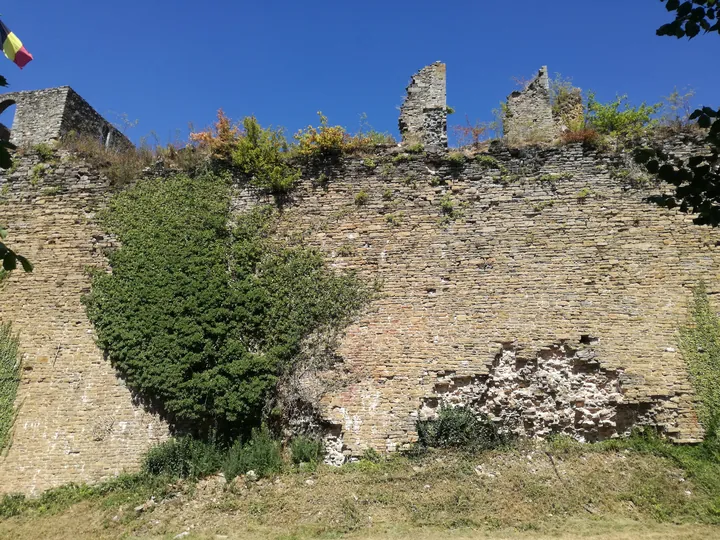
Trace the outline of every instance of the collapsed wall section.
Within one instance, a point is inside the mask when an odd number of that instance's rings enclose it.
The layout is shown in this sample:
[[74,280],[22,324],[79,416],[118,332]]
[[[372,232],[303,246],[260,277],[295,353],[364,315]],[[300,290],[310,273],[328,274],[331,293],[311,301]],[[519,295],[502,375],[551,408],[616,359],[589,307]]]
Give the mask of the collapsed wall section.
[[70,482],[96,482],[139,467],[142,455],[150,446],[168,437],[168,426],[140,405],[95,344],[95,334],[82,303],[82,296],[90,290],[89,269],[107,267],[103,252],[112,241],[96,224],[95,217],[108,195],[108,181],[83,163],[66,155],[44,162],[31,151],[23,157],[16,157],[12,171],[0,171],[0,205],[3,225],[9,230],[8,245],[33,262],[35,269],[31,274],[15,271],[0,284],[0,322],[11,322],[19,336],[22,367],[11,446],[0,459],[0,492],[38,493],[45,489]]
[[401,134],[403,143],[412,144],[421,144],[426,147],[447,148],[447,141],[446,67],[444,63],[436,62],[418,71],[413,77],[409,85],[406,89],[407,95],[401,107],[399,122],[399,130]]

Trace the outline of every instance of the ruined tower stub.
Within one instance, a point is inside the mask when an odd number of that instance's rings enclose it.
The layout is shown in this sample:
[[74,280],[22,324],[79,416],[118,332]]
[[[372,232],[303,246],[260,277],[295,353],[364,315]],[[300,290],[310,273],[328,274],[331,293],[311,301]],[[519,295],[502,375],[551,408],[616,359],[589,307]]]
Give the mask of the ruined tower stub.
[[557,125],[553,117],[547,66],[542,66],[536,77],[521,91],[515,91],[507,97],[507,107],[504,120],[504,136],[509,141],[517,141],[538,142],[549,141],[555,138],[558,130]]
[[403,143],[413,144],[420,143],[427,147],[447,148],[447,116],[446,93],[446,65],[440,62],[436,62],[418,71],[413,77],[409,85],[406,89],[407,95],[400,109],[399,128]]
[[68,86],[54,88],[10,93],[0,95],[0,114],[12,105],[16,105],[15,115],[11,127],[0,125],[0,135],[21,147],[56,141],[71,132],[98,138],[105,146],[119,149],[132,147],[132,143],[118,130],[91,107],[84,99]]

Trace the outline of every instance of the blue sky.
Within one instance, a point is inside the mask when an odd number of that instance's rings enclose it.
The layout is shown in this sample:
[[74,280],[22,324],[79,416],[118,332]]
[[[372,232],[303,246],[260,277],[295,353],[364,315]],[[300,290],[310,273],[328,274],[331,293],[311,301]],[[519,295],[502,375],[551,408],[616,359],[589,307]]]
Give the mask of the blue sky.
[[70,85],[111,121],[118,112],[140,121],[128,134],[135,142],[153,130],[162,141],[187,134],[188,122],[202,128],[212,122],[220,106],[234,119],[255,113],[262,125],[284,125],[290,134],[316,120],[316,111],[321,110],[335,123],[355,131],[364,112],[375,129],[397,133],[397,114],[411,74],[438,59],[448,64],[448,104],[457,110],[450,123],[464,122],[464,118],[491,120],[491,110],[514,89],[513,77],[530,77],[542,65],[571,78],[578,87],[595,90],[601,101],[626,92],[633,101],[655,101],[677,87],[691,86],[696,92],[695,103],[719,106],[720,71],[707,68],[717,62],[720,40],[717,36],[701,36],[690,42],[655,36],[655,29],[670,18],[659,1],[615,0],[592,2],[573,0],[494,2],[487,0],[436,2],[421,0],[410,2],[279,1],[209,0],[202,2],[155,0],[113,2],[37,0],[7,4],[0,12],[6,25],[16,33],[36,59],[22,71],[5,59],[1,72],[10,81],[12,91]]

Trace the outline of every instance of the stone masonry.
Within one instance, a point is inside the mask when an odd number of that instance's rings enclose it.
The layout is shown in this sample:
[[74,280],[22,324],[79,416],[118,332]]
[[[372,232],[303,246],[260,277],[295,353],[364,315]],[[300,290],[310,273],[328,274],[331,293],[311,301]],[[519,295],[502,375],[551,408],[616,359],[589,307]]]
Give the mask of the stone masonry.
[[24,91],[0,95],[0,113],[12,105],[16,105],[15,117],[11,129],[0,124],[0,134],[10,132],[10,141],[20,147],[28,147],[41,143],[49,143],[60,139],[69,132],[96,137],[109,147],[124,149],[132,147],[132,143],[119,131],[99,114],[80,96],[68,86],[32,91]]
[[[534,437],[563,432],[585,441],[623,435],[635,424],[655,424],[676,442],[698,441],[702,434],[694,410],[694,396],[677,342],[677,330],[687,319],[692,287],[704,279],[713,293],[720,292],[720,230],[692,225],[692,217],[644,203],[649,191],[636,189],[615,177],[613,159],[577,145],[540,151],[496,151],[497,167],[489,159],[468,161],[463,167],[423,158],[397,163],[391,156],[377,157],[371,170],[360,157],[343,160],[328,184],[306,180],[282,214],[285,233],[320,248],[336,268],[351,269],[382,286],[380,296],[348,330],[338,349],[339,364],[302,375],[309,386],[326,388],[321,398],[320,419],[336,463],[367,448],[391,452],[416,440],[415,421],[432,416],[442,403],[468,406],[491,415],[506,429]],[[370,196],[366,205],[355,206],[354,197],[361,190]],[[449,197],[456,210],[450,217],[439,203]]]
[[19,333],[22,363],[22,377],[16,404],[18,411],[12,443],[5,456],[0,456],[0,492],[20,491],[31,494],[68,482],[93,482],[112,477],[126,470],[136,470],[145,450],[168,437],[168,427],[156,417],[139,406],[95,344],[93,327],[88,320],[81,299],[90,287],[89,268],[106,267],[103,251],[111,241],[96,225],[94,217],[109,193],[107,180],[81,162],[64,155],[43,165],[43,173],[32,172],[41,159],[31,151],[21,158],[17,157],[13,172],[0,170],[0,218],[9,231],[8,244],[34,262],[35,269],[30,275],[16,270],[0,286],[0,322],[12,321],[14,330]]
[[403,143],[414,144],[420,143],[429,149],[433,147],[442,148],[447,148],[446,66],[442,63],[436,62],[418,71],[413,77],[407,89],[407,96],[402,106],[399,121],[399,130],[401,134]]
[[510,143],[525,141],[533,143],[552,141],[557,135],[557,126],[553,116],[550,97],[550,88],[547,67],[543,66],[533,80],[521,91],[515,91],[508,96],[506,113],[503,121],[505,138]]

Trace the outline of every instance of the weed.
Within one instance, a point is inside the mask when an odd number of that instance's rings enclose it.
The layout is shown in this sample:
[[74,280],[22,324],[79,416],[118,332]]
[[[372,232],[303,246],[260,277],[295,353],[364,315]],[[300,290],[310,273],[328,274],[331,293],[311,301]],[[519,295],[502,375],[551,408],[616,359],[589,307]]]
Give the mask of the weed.
[[30,181],[31,186],[36,187],[40,180],[45,176],[46,172],[46,165],[43,163],[35,164],[31,170],[31,174]]
[[348,244],[343,244],[338,250],[337,252],[338,256],[344,257],[348,257],[354,255],[355,251],[354,247]]
[[440,200],[439,204],[441,211],[443,215],[443,222],[445,223],[460,218],[461,214],[457,208],[456,204],[452,198],[451,194],[448,191]]
[[48,197],[55,196],[61,193],[63,189],[59,186],[49,186],[51,187],[44,188],[41,192],[42,195]]
[[143,471],[153,475],[164,475],[174,477],[196,479],[216,472],[220,467],[222,456],[221,452],[214,444],[201,441],[187,436],[175,439],[171,439],[151,448],[146,455],[143,465]]
[[489,418],[477,415],[467,408],[442,406],[435,420],[417,421],[418,443],[420,447],[429,448],[452,448],[468,450],[479,450],[496,448],[506,445],[508,441],[507,437],[500,434],[494,424]]
[[541,175],[538,179],[539,182],[544,183],[553,183],[560,180],[570,180],[575,176],[571,173],[567,172],[562,173],[553,173]]
[[362,190],[356,194],[354,200],[355,205],[358,206],[362,206],[366,204],[369,200],[369,196],[367,192],[364,190]]
[[311,438],[306,436],[300,436],[293,439],[290,443],[291,454],[293,463],[297,464],[304,463],[316,464],[321,462],[324,456],[325,450],[323,442],[315,438]]
[[594,193],[590,188],[584,187],[586,188],[582,188],[576,195],[576,199],[580,202],[583,202],[594,195]]
[[533,210],[538,213],[543,211],[544,209],[552,207],[554,205],[555,201],[551,200],[546,200],[548,201],[543,201],[539,202],[533,206]]
[[404,217],[402,213],[397,213],[395,214],[390,214],[386,215],[386,222],[394,227],[397,227],[401,225],[403,221],[403,217]]
[[449,166],[457,168],[462,167],[466,161],[466,156],[461,152],[451,152],[442,158]]
[[362,459],[369,462],[374,463],[378,463],[382,460],[382,456],[373,448],[366,448],[362,455]]
[[363,160],[363,165],[368,168],[370,169],[374,169],[377,167],[377,163],[371,158],[368,157]]
[[393,192],[392,190],[388,188],[389,189],[385,189],[382,195],[382,199],[386,201],[389,201],[393,199]]
[[43,162],[49,162],[54,159],[55,152],[53,148],[49,144],[45,143],[41,143],[34,146],[33,149],[38,155],[42,163]]
[[507,171],[503,164],[498,161],[495,157],[485,154],[479,154],[474,157],[475,161],[488,168],[496,169],[505,174]]
[[263,426],[259,429],[253,429],[251,438],[246,444],[235,443],[228,451],[223,462],[222,467],[225,477],[229,481],[239,475],[252,470],[261,478],[282,471],[284,465],[279,441],[274,440],[266,426]]
[[409,161],[411,158],[410,154],[406,153],[400,153],[393,157],[393,162],[397,164]]
[[407,146],[406,150],[408,153],[412,153],[417,154],[421,153],[424,151],[424,147],[422,143],[417,143]]

